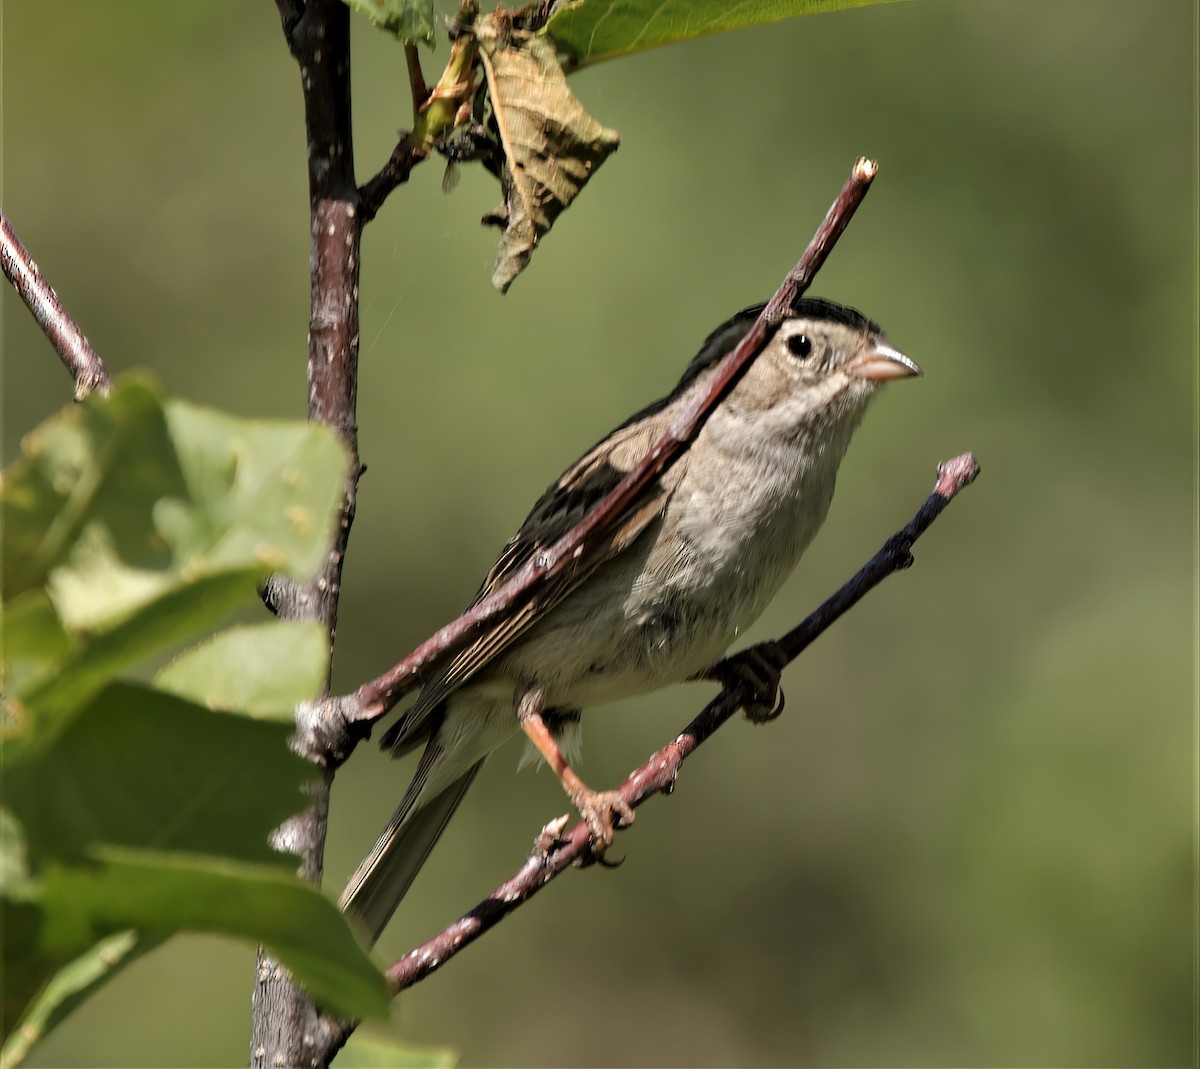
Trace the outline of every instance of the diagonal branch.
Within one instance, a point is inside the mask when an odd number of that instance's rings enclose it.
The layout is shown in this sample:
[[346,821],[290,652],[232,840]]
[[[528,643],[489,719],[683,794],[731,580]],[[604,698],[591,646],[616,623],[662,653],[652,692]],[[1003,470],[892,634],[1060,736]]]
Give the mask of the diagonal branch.
[[402,132],[392,154],[380,170],[359,189],[359,197],[363,224],[374,219],[389,195],[400,185],[407,182],[414,167],[426,157],[426,153],[419,151],[411,132]]
[[325,753],[330,764],[343,762],[374,721],[382,717],[432,669],[465,647],[482,626],[503,617],[532,598],[540,587],[572,566],[598,542],[598,535],[612,527],[653,481],[662,475],[687,449],[720,401],[729,393],[765,346],[774,326],[782,319],[790,305],[807,289],[864,197],[878,170],[875,162],[860,158],[804,253],[738,346],[721,363],[708,393],[697,397],[678,417],[644,457],[600,503],[555,544],[533,558],[511,578],[461,616],[435,633],[395,666],[351,694],[309,707],[303,730],[309,733],[309,749]]
[[106,396],[110,388],[110,376],[105,366],[64,306],[13,229],[7,216],[0,212],[0,257],[4,273],[28,307],[75,381],[75,401],[81,401],[94,390]]
[[[393,991],[398,992],[422,980],[528,900],[547,883],[575,863],[590,859],[590,832],[583,820],[565,832],[566,815],[545,826],[518,872],[497,888],[490,896],[434,938],[408,952],[386,971]],[[788,664],[854,604],[889,575],[912,565],[911,547],[961,490],[973,482],[981,468],[968,452],[939,465],[936,488],[907,525],[889,539],[858,573],[800,624],[772,645],[784,653]],[[656,793],[672,793],[678,769],[686,758],[752,697],[743,683],[723,690],[672,742],[657,752],[630,775],[617,791],[626,803],[636,807]]]

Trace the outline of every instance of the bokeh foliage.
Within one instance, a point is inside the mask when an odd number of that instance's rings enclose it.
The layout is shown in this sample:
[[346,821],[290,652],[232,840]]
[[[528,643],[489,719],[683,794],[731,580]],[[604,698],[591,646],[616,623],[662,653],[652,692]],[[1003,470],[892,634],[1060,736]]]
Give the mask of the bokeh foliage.
[[[769,729],[733,725],[686,769],[673,799],[647,806],[620,845],[630,858],[619,873],[576,873],[403,1000],[392,1031],[416,1043],[457,1045],[466,1064],[1185,1064],[1191,1052],[1193,694],[1193,6],[1170,0],[1136,4],[918,0],[737,32],[600,65],[571,78],[574,93],[624,144],[504,300],[488,287],[495,238],[476,223],[495,198],[494,184],[471,171],[443,198],[436,166],[419,169],[367,232],[363,263],[362,488],[345,578],[335,688],[372,676],[459,610],[531,501],[573,456],[669,384],[716,321],[773,291],[859,153],[880,159],[880,179],[813,290],[867,310],[928,373],[881,399],[855,441],[825,533],[750,639],[782,630],[843,580],[926,494],[935,460],[973,448],[985,474],[922,542],[916,568],[888,582],[787,674],[788,714]],[[5,7],[5,209],[112,369],[149,366],[173,394],[252,416],[302,414],[309,247],[300,89],[271,4],[64,3]],[[243,1063],[252,953],[218,937],[192,937],[145,954],[33,1055],[32,1065]],[[514,775],[516,750],[487,766],[382,946],[398,954],[495,886],[562,800],[548,776]],[[612,782],[680,727],[708,690],[683,689],[590,714],[584,777]],[[370,844],[410,772],[362,747],[335,789],[327,873],[336,887]],[[396,44],[365,26],[355,28],[356,143],[362,179],[391,152],[407,92]],[[69,395],[69,384],[24,312],[4,296],[5,450]],[[38,109],[19,106],[14,87],[38,85]]]
[[179,931],[213,931],[269,946],[327,1004],[354,1016],[387,1014],[387,986],[333,902],[293,875],[294,862],[269,846],[270,832],[301,806],[312,767],[290,752],[291,711],[325,684],[329,648],[319,625],[264,623],[228,630],[176,655],[164,673],[166,688],[126,680],[257,600],[257,585],[275,571],[301,578],[313,573],[327,549],[344,483],[346,454],[332,432],[303,423],[236,419],[180,402],[162,403],[150,384],[135,378],[50,418],[29,432],[0,483],[4,585],[2,862],[0,897],[4,935],[3,1063],[12,1066],[85,995],[134,958]]

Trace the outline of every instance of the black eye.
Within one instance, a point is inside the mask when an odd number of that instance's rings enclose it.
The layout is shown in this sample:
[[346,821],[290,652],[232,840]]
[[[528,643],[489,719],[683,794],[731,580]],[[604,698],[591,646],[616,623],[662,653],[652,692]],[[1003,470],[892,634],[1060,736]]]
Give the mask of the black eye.
[[808,336],[803,334],[796,334],[790,336],[787,341],[787,345],[792,355],[800,359],[805,359],[812,353],[812,343]]

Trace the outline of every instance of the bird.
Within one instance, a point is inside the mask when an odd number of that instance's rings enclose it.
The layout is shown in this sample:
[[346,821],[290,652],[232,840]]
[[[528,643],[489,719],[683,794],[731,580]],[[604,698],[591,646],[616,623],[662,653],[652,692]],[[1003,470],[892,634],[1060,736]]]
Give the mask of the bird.
[[[376,844],[347,884],[339,905],[375,943],[490,753],[521,731],[552,769],[589,828],[593,853],[600,858],[618,829],[633,822],[633,812],[615,791],[594,791],[570,767],[582,709],[693,679],[728,680],[718,662],[737,636],[761,614],[810,544],[828,513],[839,465],[871,397],[889,380],[921,375],[919,366],[891,344],[878,324],[855,309],[818,297],[791,301],[760,354],[718,404],[684,454],[649,487],[573,571],[540,587],[532,599],[488,626],[424,683],[414,702],[384,735],[380,745],[397,757],[424,747],[412,780]],[[478,602],[579,522],[645,454],[697,392],[706,391],[722,358],[742,341],[765,306],[760,303],[738,312],[709,335],[673,390],[617,426],[551,484],[499,555],[471,604]],[[745,711],[753,720],[770,718],[769,704]]]

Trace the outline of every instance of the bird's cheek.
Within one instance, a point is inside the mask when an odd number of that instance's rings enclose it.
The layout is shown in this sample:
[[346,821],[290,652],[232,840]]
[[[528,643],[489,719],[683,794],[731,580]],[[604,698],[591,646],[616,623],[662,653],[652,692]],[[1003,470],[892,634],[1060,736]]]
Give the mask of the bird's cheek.
[[879,388],[882,383],[878,380],[866,379],[843,375],[844,383],[842,389],[843,396],[852,403],[865,403]]
[[786,376],[781,377],[777,398],[778,403],[790,403],[811,393],[817,380],[810,368],[803,366],[796,366],[788,369]]

